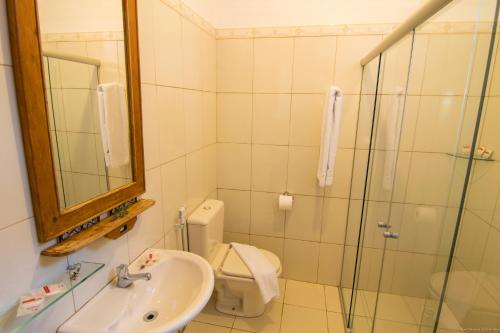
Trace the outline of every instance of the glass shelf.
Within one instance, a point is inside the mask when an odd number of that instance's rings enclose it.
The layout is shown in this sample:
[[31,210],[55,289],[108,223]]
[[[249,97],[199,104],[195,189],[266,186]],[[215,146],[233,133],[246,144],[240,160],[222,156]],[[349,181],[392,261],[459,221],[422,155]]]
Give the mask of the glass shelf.
[[80,267],[79,272],[76,277],[71,278],[71,272],[75,272],[75,270],[68,270],[62,273],[57,280],[55,280],[51,283],[63,283],[67,287],[63,292],[50,296],[46,297],[42,306],[37,312],[16,318],[18,304],[4,313],[0,315],[0,327],[3,332],[15,333],[20,332],[29,325],[32,321],[54,305],[61,299],[84,282],[102,268],[105,265],[101,263],[85,262],[83,261],[69,267]]
[[[468,159],[470,158],[470,154],[468,153],[447,153],[447,155],[463,159]],[[491,157],[486,158],[479,155],[474,155],[473,158],[474,160],[483,161],[488,161],[493,162],[496,160]]]

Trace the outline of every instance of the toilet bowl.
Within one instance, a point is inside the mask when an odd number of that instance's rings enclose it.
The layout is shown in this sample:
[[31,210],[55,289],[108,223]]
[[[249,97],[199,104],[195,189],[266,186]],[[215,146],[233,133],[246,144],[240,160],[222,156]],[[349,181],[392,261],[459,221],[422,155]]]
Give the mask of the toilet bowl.
[[[212,266],[215,278],[216,306],[217,310],[224,313],[246,317],[254,317],[262,315],[265,310],[265,304],[252,274],[236,252],[230,245],[222,242],[224,216],[224,205],[222,201],[214,200],[206,200],[188,219],[189,251],[204,257]],[[266,250],[259,249],[275,269],[278,277],[281,273],[281,264],[279,258],[274,254]]]

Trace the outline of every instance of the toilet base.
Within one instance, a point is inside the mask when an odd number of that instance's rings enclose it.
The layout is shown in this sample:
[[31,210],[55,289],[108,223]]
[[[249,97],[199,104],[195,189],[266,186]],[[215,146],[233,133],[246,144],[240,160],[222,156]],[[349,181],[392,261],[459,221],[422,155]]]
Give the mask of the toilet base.
[[228,279],[216,280],[215,286],[216,298],[215,308],[216,306],[217,311],[227,314],[243,317],[257,317],[263,314],[265,310],[265,305],[260,294],[260,292],[254,280],[228,278]]

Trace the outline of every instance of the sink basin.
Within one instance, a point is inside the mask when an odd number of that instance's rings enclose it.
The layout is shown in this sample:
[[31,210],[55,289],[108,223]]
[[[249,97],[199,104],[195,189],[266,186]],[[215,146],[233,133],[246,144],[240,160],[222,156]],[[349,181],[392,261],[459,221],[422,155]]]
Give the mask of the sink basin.
[[[212,269],[208,262],[198,255],[187,252],[158,249],[149,249],[129,266],[130,273],[139,273],[150,272],[152,276],[151,281],[137,280],[129,288],[118,288],[115,282],[111,283],[99,293],[58,329],[58,333],[102,333],[106,332],[135,333],[166,333],[175,332],[183,327],[199,313],[209,300],[213,290],[214,278]],[[159,260],[155,263],[142,269],[141,266],[150,253],[154,253]]]

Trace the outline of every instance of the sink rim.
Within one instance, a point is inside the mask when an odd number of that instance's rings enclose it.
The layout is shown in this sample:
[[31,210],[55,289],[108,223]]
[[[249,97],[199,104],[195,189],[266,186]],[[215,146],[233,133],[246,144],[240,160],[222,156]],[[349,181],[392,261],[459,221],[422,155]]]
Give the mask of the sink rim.
[[[173,332],[185,326],[198,315],[209,301],[213,292],[215,279],[213,270],[211,266],[205,259],[198,255],[193,253],[177,250],[148,248],[137,258],[129,264],[130,272],[136,272],[143,258],[151,252],[155,252],[159,254],[159,261],[143,270],[141,272],[149,271],[153,270],[153,275],[155,266],[160,265],[165,261],[176,259],[181,260],[189,264],[195,265],[199,268],[200,272],[201,283],[195,286],[200,288],[193,301],[179,311],[177,316],[161,322],[147,330],[148,333],[158,333]],[[67,321],[60,326],[57,332],[80,332],[81,325],[86,326],[85,322],[88,322],[88,317],[93,315],[97,311],[111,299],[105,294],[116,288],[116,278],[109,283],[93,297],[78,311],[73,314]],[[106,324],[96,328],[106,332]],[[171,269],[165,274],[175,274],[175,268]],[[137,321],[142,321],[142,313],[138,314]],[[144,313],[151,310],[146,307]],[[142,282],[147,283],[147,281],[137,281],[138,284]],[[93,304],[98,310],[93,310]],[[115,299],[120,302],[120,297]],[[119,321],[123,318],[116,317]],[[162,309],[157,309],[160,313]]]

